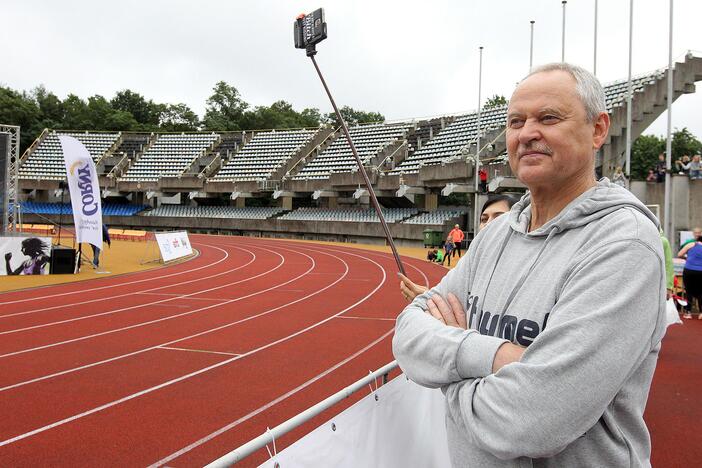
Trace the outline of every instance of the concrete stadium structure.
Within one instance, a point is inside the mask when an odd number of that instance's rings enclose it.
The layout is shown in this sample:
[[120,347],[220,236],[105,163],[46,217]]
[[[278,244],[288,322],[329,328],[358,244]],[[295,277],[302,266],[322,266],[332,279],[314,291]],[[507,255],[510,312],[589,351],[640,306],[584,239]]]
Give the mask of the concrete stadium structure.
[[[161,134],[81,131],[75,132],[45,130],[21,157],[19,174],[20,200],[43,203],[59,200],[59,182],[63,179],[62,158],[56,134],[70,133],[85,143],[97,163],[104,199],[157,208],[163,205],[193,206],[198,216],[158,216],[158,210],[148,215],[112,216],[105,221],[112,226],[154,229],[186,228],[198,232],[222,232],[249,235],[383,243],[384,237],[380,224],[360,220],[354,210],[368,210],[368,195],[355,168],[349,147],[338,128],[295,130]],[[479,133],[481,164],[488,169],[489,192],[524,190],[522,185],[513,177],[505,156],[506,107],[482,110],[479,132],[476,113],[421,120],[354,126],[351,131],[378,197],[387,208],[415,208],[414,214],[390,223],[391,232],[402,245],[422,242],[424,229],[446,230],[456,222],[471,227],[467,206],[433,218],[431,223],[412,222],[427,211],[440,213],[440,197],[456,193],[474,193],[474,158]],[[606,176],[623,163],[626,143],[627,83],[623,81],[606,85],[607,107],[612,122],[609,137],[597,156],[598,171]],[[665,110],[668,74],[662,69],[633,79],[632,138],[638,137]],[[702,58],[690,54],[674,66],[673,99],[695,91],[695,82],[702,80]],[[312,206],[330,209],[349,209],[349,217],[332,221],[287,215],[297,209]],[[196,207],[251,208],[273,205],[279,207],[259,219],[245,219],[235,211],[219,210],[217,217]],[[691,197],[699,195],[699,181],[676,182],[676,191]],[[676,226],[687,228],[693,215],[689,207],[676,214]],[[656,198],[639,187],[633,191],[644,200]],[[25,222],[40,222],[37,214],[25,212]],[[687,221],[679,217],[687,211]]]

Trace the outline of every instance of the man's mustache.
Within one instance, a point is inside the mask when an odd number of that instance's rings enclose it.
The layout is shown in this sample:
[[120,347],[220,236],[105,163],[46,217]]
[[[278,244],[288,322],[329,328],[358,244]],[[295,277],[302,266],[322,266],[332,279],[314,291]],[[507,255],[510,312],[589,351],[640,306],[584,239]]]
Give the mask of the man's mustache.
[[553,152],[549,146],[542,143],[532,143],[525,145],[520,145],[518,149],[518,156],[521,157],[526,154],[535,153],[541,153],[549,156],[553,154]]

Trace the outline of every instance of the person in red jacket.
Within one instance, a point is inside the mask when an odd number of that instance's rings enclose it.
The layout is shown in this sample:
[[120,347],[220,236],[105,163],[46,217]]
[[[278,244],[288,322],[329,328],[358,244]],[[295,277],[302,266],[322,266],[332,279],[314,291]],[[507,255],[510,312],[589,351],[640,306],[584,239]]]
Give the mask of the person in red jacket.
[[457,252],[460,259],[461,255],[461,246],[465,236],[463,232],[460,228],[459,224],[456,224],[454,228],[450,231],[449,235],[455,245],[455,249],[453,251],[452,256],[455,257]]
[[480,185],[480,191],[484,193],[488,192],[487,191],[487,183],[488,175],[486,170],[484,169],[480,169],[479,171]]

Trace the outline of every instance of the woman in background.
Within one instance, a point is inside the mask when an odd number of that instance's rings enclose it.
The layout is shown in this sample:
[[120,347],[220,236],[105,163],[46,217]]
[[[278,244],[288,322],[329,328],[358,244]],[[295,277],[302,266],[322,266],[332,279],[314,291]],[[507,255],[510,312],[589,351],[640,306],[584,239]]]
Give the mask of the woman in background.
[[698,313],[698,319],[702,319],[702,235],[686,245],[678,252],[678,258],[686,258],[686,261],[683,272],[683,282],[685,289],[687,301],[683,318],[689,319],[692,318],[691,313],[693,301],[697,300]]
[[[492,221],[503,214],[509,211],[514,204],[519,200],[515,197],[510,195],[501,194],[489,198],[484,204],[481,211],[480,218],[479,231]],[[398,274],[400,278],[400,287],[401,293],[408,301],[412,301],[415,297],[427,291],[427,287],[418,285],[402,274]]]

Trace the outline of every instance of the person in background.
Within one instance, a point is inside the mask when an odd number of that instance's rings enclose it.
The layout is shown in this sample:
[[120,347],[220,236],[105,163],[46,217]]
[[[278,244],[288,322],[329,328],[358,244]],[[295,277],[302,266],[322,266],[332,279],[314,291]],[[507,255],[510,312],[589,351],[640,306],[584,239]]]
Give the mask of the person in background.
[[658,162],[657,162],[654,170],[656,175],[656,182],[661,183],[665,182],[666,166],[666,159],[665,154],[661,153],[658,158]]
[[683,282],[686,294],[687,302],[685,308],[686,312],[682,317],[688,319],[692,318],[691,314],[693,302],[697,302],[698,318],[702,320],[702,236],[698,236],[693,242],[688,243],[678,251],[678,258],[685,258],[686,260],[683,272]]
[[[481,212],[479,230],[482,231],[488,223],[505,213],[510,211],[511,207],[519,200],[516,197],[505,194],[500,194],[491,197],[484,203]],[[417,296],[426,292],[429,288],[416,284],[404,275],[398,274],[400,281],[400,292],[410,303]]]
[[682,166],[684,169],[689,170],[689,176],[690,180],[702,179],[702,157],[700,154],[696,154],[688,164]]
[[[455,245],[451,234],[450,233],[447,237],[446,241],[444,243],[444,258],[443,260],[448,262],[448,266],[452,265],[451,264],[451,257],[453,250],[454,252]],[[443,266],[443,262],[442,260],[442,264]]]
[[427,254],[427,260],[431,262],[433,262],[436,260],[437,254],[437,250],[435,247],[434,249],[430,249]]
[[696,226],[693,230],[693,234],[692,238],[687,240],[681,245],[681,249],[683,248],[690,243],[696,242],[698,238],[702,237],[702,228]]
[[682,175],[689,175],[689,166],[688,166],[691,160],[689,156],[690,155],[683,155],[681,159],[675,161],[675,164],[679,174]]
[[646,182],[656,182],[657,178],[656,174],[654,172],[652,169],[648,171],[648,174],[646,178]]
[[488,175],[487,171],[483,168],[481,168],[480,170],[479,168],[480,187],[480,191],[484,193],[487,193],[487,183]]
[[612,181],[613,183],[622,187],[626,188],[627,184],[627,180],[625,175],[624,174],[621,166],[618,166],[615,170],[614,175],[613,173]]
[[444,253],[442,249],[435,249],[435,253],[436,253],[434,261],[443,265],[444,257]]
[[454,228],[450,232],[449,234],[453,240],[454,244],[453,256],[455,257],[457,252],[459,259],[461,256],[461,246],[465,236],[463,232],[460,228],[459,224],[455,224]]
[[[94,245],[90,244],[92,248],[93,252],[93,268],[96,269],[99,267],[99,258],[101,249]],[[102,226],[102,238],[103,242],[108,244],[108,247],[111,246],[111,241],[107,227],[104,223]]]

